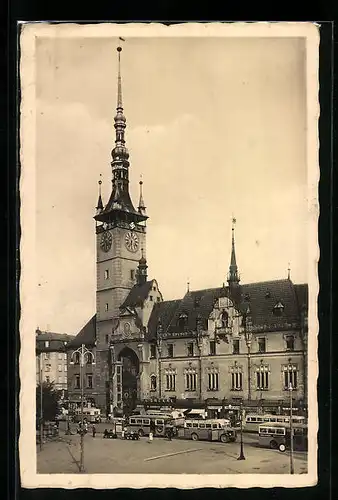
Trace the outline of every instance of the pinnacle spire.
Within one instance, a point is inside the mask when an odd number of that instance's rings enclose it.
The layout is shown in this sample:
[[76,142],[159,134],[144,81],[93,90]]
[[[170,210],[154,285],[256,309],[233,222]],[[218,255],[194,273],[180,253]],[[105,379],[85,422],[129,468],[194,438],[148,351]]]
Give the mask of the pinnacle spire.
[[235,246],[235,236],[234,236],[236,220],[233,216],[232,221],[232,243],[231,256],[229,270],[228,277],[228,281],[229,285],[232,283],[236,283],[238,284],[240,280],[239,278],[238,269],[236,261]]
[[101,190],[102,180],[101,181],[102,174],[100,174],[100,180],[98,181],[99,191],[99,195],[97,205],[96,207],[97,213],[100,213],[103,209],[104,208],[102,198]]
[[143,197],[143,185],[142,176],[141,174],[141,178],[139,182],[140,190],[140,194],[139,201],[138,210],[141,214],[145,214],[146,208]]
[[145,249],[141,248],[141,258],[139,261],[137,276],[138,278],[138,284],[141,285],[147,282],[147,269],[148,268],[146,259],[144,256],[144,250]]
[[122,110],[123,110],[122,97],[122,91],[121,72],[121,58],[120,56],[122,49],[120,46],[117,48],[118,54],[118,82],[117,101],[117,110],[121,109]]

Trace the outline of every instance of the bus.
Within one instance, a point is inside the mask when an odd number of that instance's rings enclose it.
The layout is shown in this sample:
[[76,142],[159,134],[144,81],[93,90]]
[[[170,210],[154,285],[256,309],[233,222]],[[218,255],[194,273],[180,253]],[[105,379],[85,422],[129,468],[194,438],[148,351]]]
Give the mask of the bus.
[[[85,407],[87,408],[83,408],[83,417],[87,422],[96,423],[97,423],[101,422],[102,418],[101,417],[101,413],[100,409],[92,407]],[[80,422],[81,420],[81,409],[76,409],[75,412],[74,421],[76,422]]]
[[[286,415],[279,415],[261,414],[263,415],[255,414],[247,414],[245,420],[243,424],[243,432],[258,432],[260,425],[267,424],[288,424],[290,421],[290,416]],[[305,424],[306,420],[304,416],[292,416],[292,423],[296,425],[299,424]]]
[[132,432],[138,432],[140,437],[148,435],[151,431],[151,421],[154,428],[153,433],[154,437],[161,437],[166,435],[166,429],[168,425],[174,425],[174,421],[170,415],[150,415],[146,414],[148,415],[131,416],[127,422],[127,428]]
[[[272,449],[278,449],[283,453],[286,449],[290,449],[291,441],[291,431],[290,424],[276,424],[270,423],[259,426],[259,433],[258,441],[260,446],[264,447],[268,447]],[[307,437],[307,425],[303,424],[295,424],[292,426],[293,442],[293,449],[296,451],[307,451],[307,446],[308,442]]]
[[232,442],[236,441],[237,433],[235,429],[230,426],[229,421],[225,420],[224,421],[217,419],[198,419],[194,420],[186,420],[183,426],[177,427],[177,438],[190,439],[195,441],[199,440],[220,441],[223,443]]

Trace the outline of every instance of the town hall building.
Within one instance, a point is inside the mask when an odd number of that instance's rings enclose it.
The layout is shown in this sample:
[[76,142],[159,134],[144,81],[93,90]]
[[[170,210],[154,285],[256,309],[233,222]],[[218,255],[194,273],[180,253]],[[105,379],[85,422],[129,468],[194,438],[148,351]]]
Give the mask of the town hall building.
[[114,124],[116,136],[112,157],[112,190],[108,202],[104,205],[100,191],[95,218],[96,232],[96,312],[81,331],[67,346],[68,360],[73,359],[72,355],[82,344],[93,353],[81,369],[79,358],[68,365],[68,390],[71,403],[80,402],[81,385],[80,372],[86,400],[100,408],[104,414],[130,413],[137,405],[153,406],[170,405],[183,408],[204,408],[212,415],[240,405],[254,411],[282,412],[288,408],[290,385],[295,411],[305,412],[307,404],[307,334],[308,284],[294,284],[290,278],[241,285],[235,250],[235,219],[233,219],[230,264],[225,284],[223,275],[215,288],[192,291],[188,289],[183,298],[167,301],[162,296],[160,283],[149,277],[146,254],[147,215],[140,180],[140,197],[136,209],[129,194],[130,162],[125,140],[126,119],[123,112],[120,66],[121,47],[118,47],[119,70],[118,75],[117,108]]

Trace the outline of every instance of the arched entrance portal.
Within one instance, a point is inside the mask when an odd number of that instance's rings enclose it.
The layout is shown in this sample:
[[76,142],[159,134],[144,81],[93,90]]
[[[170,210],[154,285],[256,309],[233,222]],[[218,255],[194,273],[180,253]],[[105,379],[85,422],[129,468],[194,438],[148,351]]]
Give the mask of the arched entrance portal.
[[131,348],[124,347],[117,358],[122,362],[122,392],[123,410],[126,415],[130,414],[131,412],[136,406],[138,390],[139,361],[139,360],[136,354]]

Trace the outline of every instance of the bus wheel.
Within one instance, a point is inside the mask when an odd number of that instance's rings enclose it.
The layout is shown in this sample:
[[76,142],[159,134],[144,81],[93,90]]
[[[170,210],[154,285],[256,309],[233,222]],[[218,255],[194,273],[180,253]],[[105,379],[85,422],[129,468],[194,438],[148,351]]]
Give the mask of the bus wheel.
[[278,448],[280,450],[278,451],[285,452],[286,448],[285,444],[281,443]]
[[273,441],[270,441],[270,448],[273,449],[277,449],[278,447],[277,442],[275,440],[271,440]]
[[229,440],[227,435],[226,434],[222,434],[220,437],[220,441],[223,443],[227,443]]
[[143,437],[144,436],[144,432],[143,429],[139,429],[138,432],[139,437]]
[[192,433],[191,436],[191,438],[193,441],[197,441],[198,439],[198,435],[196,433]]

